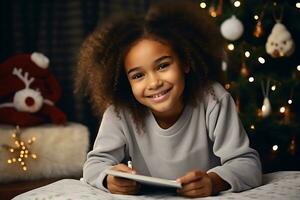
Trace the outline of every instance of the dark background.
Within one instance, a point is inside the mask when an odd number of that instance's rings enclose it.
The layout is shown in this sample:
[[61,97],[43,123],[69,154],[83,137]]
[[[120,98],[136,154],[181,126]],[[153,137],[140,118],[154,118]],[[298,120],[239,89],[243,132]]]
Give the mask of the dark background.
[[51,1],[43,0],[0,0],[0,62],[2,62],[11,56],[20,53],[30,53],[36,51],[41,52],[47,56],[50,60],[49,70],[53,73],[60,83],[63,89],[63,94],[60,100],[57,104],[67,115],[69,121],[73,121],[80,122],[88,126],[90,130],[90,141],[93,142],[95,138],[100,120],[93,115],[87,98],[74,94],[73,80],[73,75],[76,68],[78,52],[81,44],[88,34],[92,32],[105,18],[113,13],[126,10],[138,13],[144,12],[152,1],[144,0],[80,0],[69,0],[63,1],[55,0]]

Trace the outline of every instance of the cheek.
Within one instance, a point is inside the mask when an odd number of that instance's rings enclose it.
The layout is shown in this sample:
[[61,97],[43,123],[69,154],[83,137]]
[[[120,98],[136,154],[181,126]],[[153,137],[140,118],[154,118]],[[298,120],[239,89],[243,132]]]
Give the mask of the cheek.
[[175,74],[171,75],[169,80],[170,80],[174,83],[179,87],[184,87],[185,83],[185,75],[183,73],[179,72],[176,72],[178,73],[173,73]]
[[142,95],[143,93],[142,84],[136,83],[130,83],[132,92],[133,94],[136,98]]

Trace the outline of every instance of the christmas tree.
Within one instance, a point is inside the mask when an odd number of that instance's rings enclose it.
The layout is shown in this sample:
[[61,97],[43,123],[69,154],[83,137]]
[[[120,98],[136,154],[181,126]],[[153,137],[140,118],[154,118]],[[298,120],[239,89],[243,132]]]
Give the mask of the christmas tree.
[[260,153],[263,164],[264,172],[279,170],[300,170],[299,160],[300,160],[298,144],[300,137],[300,131],[299,127],[300,117],[300,97],[299,93],[300,83],[300,42],[300,2],[285,0],[278,1],[272,0],[267,1],[259,0],[244,1],[230,0],[225,1],[221,0],[208,1],[200,0],[200,9],[206,9],[219,25],[222,36],[226,39],[226,46],[224,46],[224,51],[223,60],[221,68],[221,81],[226,89],[231,93],[234,98],[244,126],[250,138],[251,145]]

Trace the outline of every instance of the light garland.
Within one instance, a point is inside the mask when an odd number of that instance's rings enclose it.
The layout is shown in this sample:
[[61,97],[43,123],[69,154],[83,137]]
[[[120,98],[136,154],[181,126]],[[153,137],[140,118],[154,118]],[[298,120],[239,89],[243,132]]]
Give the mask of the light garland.
[[28,167],[27,169],[26,161],[28,158],[37,159],[37,155],[36,154],[31,152],[30,150],[30,146],[37,140],[35,139],[37,138],[33,137],[27,141],[27,143],[21,139],[20,134],[21,136],[21,132],[19,126],[16,126],[16,128],[12,134],[12,138],[14,141],[15,147],[7,145],[3,145],[1,146],[9,152],[10,153],[14,155],[6,161],[9,164],[19,164],[21,168],[23,171],[27,171]]

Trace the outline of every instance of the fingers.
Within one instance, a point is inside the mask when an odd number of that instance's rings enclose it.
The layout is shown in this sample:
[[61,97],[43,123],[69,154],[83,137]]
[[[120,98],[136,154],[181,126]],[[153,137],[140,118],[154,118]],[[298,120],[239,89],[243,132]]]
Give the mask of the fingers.
[[[139,192],[140,186],[137,182],[120,178],[113,177],[114,180],[109,182],[108,187],[108,188],[111,193],[118,194],[135,194]],[[108,178],[109,180],[109,177]]]
[[[114,194],[128,194],[126,195],[134,194],[138,193],[140,186],[136,181],[130,180],[123,178],[116,177],[111,175],[108,175],[107,178],[107,186],[109,191]],[[123,164],[119,164],[112,167],[113,170],[115,170],[130,173],[134,173],[136,172],[127,166],[128,165]]]
[[189,172],[185,175],[177,179],[177,182],[179,182],[184,185],[185,184],[186,184],[193,181],[197,180],[204,176],[207,173],[200,171],[193,171]]
[[114,166],[110,169],[112,169],[118,171],[120,171],[130,173],[136,173],[136,171],[128,167],[127,165],[123,164],[119,164]]
[[212,182],[210,178],[206,173],[199,171],[193,171],[186,174],[186,175],[178,179],[179,182],[181,182],[183,187],[182,188],[177,190],[177,193],[180,195],[188,197],[203,197],[210,196],[212,193]]

